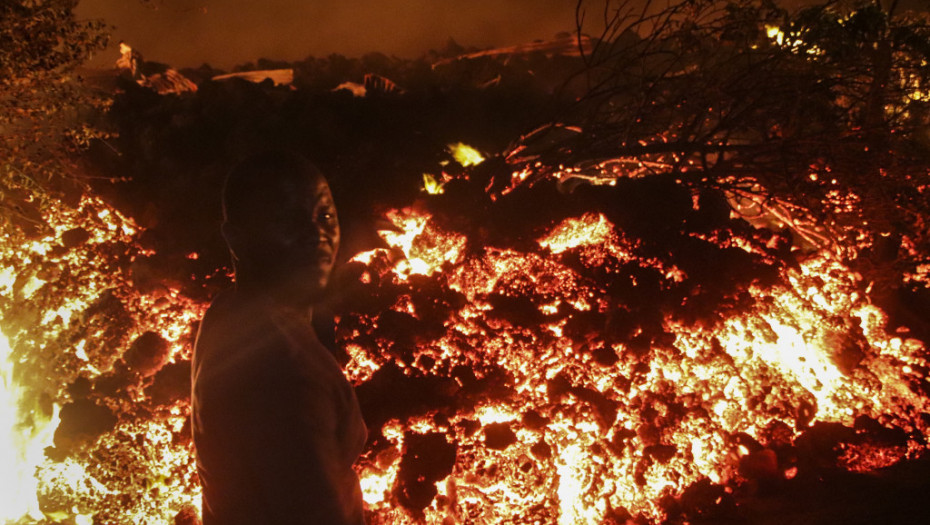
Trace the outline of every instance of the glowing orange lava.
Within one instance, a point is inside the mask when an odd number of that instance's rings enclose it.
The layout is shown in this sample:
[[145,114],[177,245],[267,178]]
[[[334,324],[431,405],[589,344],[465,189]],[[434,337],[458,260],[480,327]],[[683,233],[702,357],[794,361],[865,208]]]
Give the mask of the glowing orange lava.
[[[777,278],[738,290],[740,299],[695,319],[668,307],[646,328],[618,297],[654,285],[654,295],[677,290],[694,277],[671,257],[649,253],[643,243],[616,227],[604,213],[587,212],[555,222],[518,247],[476,243],[467,233],[448,230],[420,207],[389,212],[394,228],[380,233],[388,247],[357,255],[353,261],[364,266],[359,285],[389,305],[382,312],[350,312],[339,319],[338,336],[350,359],[345,374],[361,390],[387,377],[430,385],[433,399],[410,399],[411,405],[428,407],[388,417],[371,430],[375,438],[358,467],[372,523],[597,523],[626,514],[659,523],[666,515],[665,502],[701,481],[730,486],[761,472],[790,480],[806,467],[800,458],[776,454],[817,424],[841,424],[851,436],[836,446],[836,465],[856,473],[881,468],[922,453],[928,400],[914,386],[924,380],[926,348],[917,340],[885,332],[886,315],[869,302],[860,278],[830,253],[813,254],[778,269]],[[205,306],[166,286],[142,292],[134,287],[130,267],[149,254],[136,244],[137,226],[100,200],[86,197],[72,208],[62,204],[45,210],[45,228],[31,234],[7,227],[0,256],[0,326],[10,343],[1,394],[7,425],[21,430],[15,470],[34,473],[37,502],[3,512],[8,519],[30,524],[42,519],[83,523],[167,523],[200,504],[187,430],[188,401],[170,381],[184,375],[193,329]],[[716,231],[687,237],[697,245],[769,257],[757,239]],[[68,408],[100,414],[106,424],[93,431],[55,428],[76,424]],[[166,342],[164,357],[149,369],[138,363],[141,340]],[[892,444],[859,432],[865,423],[893,428],[904,438]],[[447,467],[436,480],[428,469],[445,462]]]

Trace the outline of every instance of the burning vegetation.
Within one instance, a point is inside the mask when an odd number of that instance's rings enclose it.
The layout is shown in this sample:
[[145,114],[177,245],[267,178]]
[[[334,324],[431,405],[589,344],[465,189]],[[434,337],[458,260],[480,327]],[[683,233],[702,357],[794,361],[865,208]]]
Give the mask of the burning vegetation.
[[[564,46],[532,46],[528,55],[471,51],[411,63],[379,56],[258,65],[255,69],[293,70],[293,86],[255,83],[206,69],[180,72],[202,82],[183,93],[157,93],[134,77],[115,80],[117,93],[93,89],[68,71],[99,39],[98,26],[74,23],[64,2],[25,2],[9,13],[14,33],[49,53],[23,55],[30,67],[15,67],[17,48],[5,52],[0,263],[0,422],[13,431],[0,437],[0,469],[7,477],[1,519],[17,523],[197,523],[199,492],[188,434],[190,355],[197,324],[210,296],[230,281],[218,233],[218,182],[243,151],[275,144],[310,152],[330,178],[351,239],[323,326],[359,396],[371,437],[358,469],[371,523],[747,523],[762,500],[769,515],[792,512],[783,499],[829,479],[841,490],[902,465],[924,465],[930,421],[927,344],[930,340],[930,121],[930,30],[925,19],[866,4],[845,10],[834,4],[789,13],[763,2],[698,0],[662,9],[608,1],[597,37],[579,38],[572,53],[545,55]],[[579,3],[578,34],[591,33],[593,5]],[[579,71],[555,90],[551,79],[568,70]],[[338,87],[348,81],[366,87],[363,97]],[[74,42],[65,51],[48,32]]]

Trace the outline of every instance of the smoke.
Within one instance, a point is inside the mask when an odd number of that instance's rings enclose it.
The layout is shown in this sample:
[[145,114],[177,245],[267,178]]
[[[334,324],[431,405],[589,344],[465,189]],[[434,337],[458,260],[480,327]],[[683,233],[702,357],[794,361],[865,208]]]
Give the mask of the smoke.
[[[374,51],[413,59],[428,50],[442,48],[450,38],[465,46],[485,47],[510,45],[551,38],[558,32],[575,30],[575,0],[355,0],[351,2],[334,0],[82,0],[77,9],[79,18],[102,19],[114,27],[111,47],[91,62],[93,66],[110,67],[118,55],[116,43],[122,40],[144,53],[146,59],[168,63],[176,67],[195,66],[205,63],[224,68],[263,58],[290,61],[335,53],[357,56]],[[898,0],[898,9],[927,9],[927,0]],[[780,4],[789,8],[820,3],[816,0],[779,0]],[[658,5],[675,0],[654,0]]]
[[357,0],[350,2],[335,0],[265,0],[261,2],[245,0],[82,0],[77,9],[79,18],[100,18],[114,27],[111,48],[93,61],[92,65],[109,67],[117,55],[115,43],[123,40],[142,52],[146,58],[176,66],[197,66],[204,62],[223,68],[258,59],[297,60],[310,56],[325,56],[332,53],[356,56],[374,51],[404,57],[416,57],[428,50],[443,47],[450,37],[462,45],[480,47],[509,45],[553,37],[556,33],[574,29],[574,0]]

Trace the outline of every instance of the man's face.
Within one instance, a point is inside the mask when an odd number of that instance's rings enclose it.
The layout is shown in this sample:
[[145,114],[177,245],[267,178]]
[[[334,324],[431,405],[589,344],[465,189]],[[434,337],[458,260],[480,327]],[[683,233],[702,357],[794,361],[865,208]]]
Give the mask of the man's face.
[[268,191],[256,196],[248,215],[252,219],[235,229],[236,245],[234,249],[238,258],[249,266],[254,278],[272,287],[274,293],[284,295],[289,302],[310,302],[319,298],[328,281],[339,246],[340,232],[335,206],[328,185],[322,177],[309,177],[301,179],[284,179],[273,182]]

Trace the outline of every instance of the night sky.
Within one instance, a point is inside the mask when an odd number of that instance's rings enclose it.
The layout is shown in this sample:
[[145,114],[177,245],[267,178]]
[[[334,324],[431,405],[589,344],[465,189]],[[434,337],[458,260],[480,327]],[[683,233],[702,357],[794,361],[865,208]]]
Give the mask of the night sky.
[[113,26],[111,48],[94,62],[108,66],[117,58],[115,44],[122,39],[142,52],[145,58],[178,66],[197,66],[205,62],[217,67],[226,68],[262,57],[285,60],[300,60],[310,55],[325,56],[334,52],[355,57],[373,51],[409,58],[418,57],[428,50],[442,48],[450,37],[463,45],[482,47],[509,45],[552,38],[557,32],[573,30],[575,0],[178,0],[81,0],[76,11],[80,18],[100,18]]
[[[450,38],[465,46],[485,47],[510,45],[551,38],[559,32],[574,30],[575,0],[81,0],[76,11],[79,18],[99,18],[113,26],[111,47],[92,61],[95,66],[110,67],[117,57],[116,43],[123,40],[142,52],[146,59],[170,64],[177,67],[195,67],[205,62],[224,69],[261,58],[294,61],[311,55],[324,56],[333,53],[356,56],[375,51],[407,58],[418,57],[428,50],[442,48]],[[928,8],[930,0],[898,0],[901,6]],[[792,5],[813,0],[781,0],[782,4]],[[601,0],[587,0],[593,8],[602,5]]]

